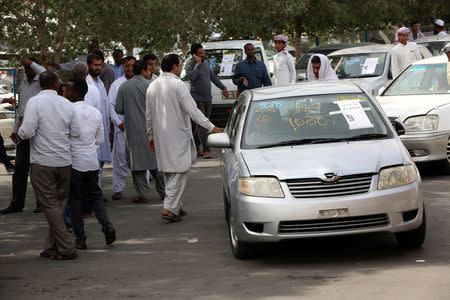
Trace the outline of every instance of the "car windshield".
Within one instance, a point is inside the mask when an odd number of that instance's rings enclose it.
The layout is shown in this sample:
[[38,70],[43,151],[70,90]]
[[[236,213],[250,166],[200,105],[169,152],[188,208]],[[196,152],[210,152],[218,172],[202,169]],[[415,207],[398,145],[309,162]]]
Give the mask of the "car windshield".
[[390,137],[386,124],[370,100],[362,93],[356,94],[337,94],[295,97],[252,102],[248,110],[242,137],[241,147],[245,149],[274,147],[285,145],[295,145],[344,141],[374,139]]
[[450,92],[450,88],[448,80],[447,64],[441,64],[415,65],[411,66],[398,77],[395,80],[386,90],[383,95],[387,96],[406,95],[438,94],[446,94]]
[[418,43],[418,44],[426,47],[431,52],[433,56],[438,56],[443,48],[447,45],[446,44],[450,42],[450,41],[446,40],[448,41],[440,41],[426,42]]
[[332,68],[334,69],[339,79],[351,78],[372,77],[379,76],[383,74],[386,56],[386,53],[359,53],[353,54],[337,55],[329,56]]

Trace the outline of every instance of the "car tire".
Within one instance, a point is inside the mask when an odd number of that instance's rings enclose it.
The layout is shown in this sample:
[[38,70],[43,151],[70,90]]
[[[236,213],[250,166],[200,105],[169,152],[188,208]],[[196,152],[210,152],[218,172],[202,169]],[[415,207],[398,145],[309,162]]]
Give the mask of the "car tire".
[[234,257],[240,260],[244,259],[252,257],[251,256],[251,248],[248,244],[238,240],[235,234],[234,234],[231,210],[229,206],[228,207],[228,213],[229,219],[227,220],[228,226],[228,230],[230,242],[231,249]]
[[395,237],[398,244],[401,248],[420,248],[423,243],[425,239],[426,235],[426,219],[425,206],[423,209],[423,214],[422,223],[418,228],[408,231],[395,233]]

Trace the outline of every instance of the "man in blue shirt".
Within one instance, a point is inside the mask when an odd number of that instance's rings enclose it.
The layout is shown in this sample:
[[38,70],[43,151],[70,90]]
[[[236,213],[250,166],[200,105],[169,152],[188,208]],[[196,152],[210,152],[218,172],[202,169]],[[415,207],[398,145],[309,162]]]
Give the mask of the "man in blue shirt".
[[255,52],[253,44],[247,43],[244,47],[246,59],[238,63],[234,72],[233,83],[237,85],[239,94],[248,89],[258,88],[264,86],[271,86],[272,84],[268,73],[265,64],[262,62],[257,60],[255,56]]
[[120,49],[116,49],[113,51],[113,55],[114,63],[111,67],[114,73],[114,81],[119,78],[123,76],[124,76],[123,65],[123,51]]

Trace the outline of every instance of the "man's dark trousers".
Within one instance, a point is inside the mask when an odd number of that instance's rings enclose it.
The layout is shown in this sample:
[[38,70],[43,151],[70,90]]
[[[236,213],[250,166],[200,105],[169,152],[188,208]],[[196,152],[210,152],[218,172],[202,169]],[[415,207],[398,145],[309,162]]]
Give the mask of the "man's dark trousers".
[[[200,143],[203,147],[203,152],[211,152],[210,148],[207,143],[208,132],[207,129],[206,129],[201,126],[197,124],[194,125],[196,125],[194,133],[194,138],[195,144],[197,149],[199,149]],[[209,119],[211,114],[212,102],[213,101],[196,101],[197,106],[200,111]]]
[[6,169],[14,167],[11,162],[9,157],[7,156],[6,149],[4,145],[4,140],[1,134],[0,135],[0,162],[3,163]]
[[[13,188],[12,195],[12,199],[10,207],[16,210],[20,210],[24,208],[25,201],[27,188],[29,171],[30,167],[30,144],[29,140],[20,140],[16,147],[15,170],[12,177],[12,182]],[[38,207],[38,203],[36,199],[36,204]]]
[[106,211],[102,197],[102,191],[98,184],[98,178],[99,174],[98,170],[93,171],[81,172],[72,168],[71,177],[69,203],[69,207],[71,218],[73,231],[78,242],[85,241],[86,237],[84,229],[84,222],[81,215],[82,211],[82,204],[85,197],[92,205],[96,217],[103,230],[110,228],[113,228]]

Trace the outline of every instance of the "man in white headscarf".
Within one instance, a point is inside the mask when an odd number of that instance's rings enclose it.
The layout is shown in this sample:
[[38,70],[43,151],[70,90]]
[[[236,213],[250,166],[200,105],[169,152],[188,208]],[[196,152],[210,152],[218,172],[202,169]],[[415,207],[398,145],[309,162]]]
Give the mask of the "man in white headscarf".
[[286,50],[287,42],[288,38],[283,35],[278,35],[274,37],[275,46],[277,53],[274,57],[274,61],[273,84],[275,85],[290,84],[295,83],[296,79],[296,75],[294,59],[290,53]]
[[397,35],[400,42],[391,50],[391,64],[392,74],[394,78],[398,76],[401,72],[414,62],[422,59],[422,58],[416,43],[414,42],[409,42],[409,36],[410,30],[406,27],[402,27],[397,30]]
[[316,81],[337,81],[338,78],[335,72],[332,68],[328,57],[322,54],[313,54],[308,62],[307,71],[307,77],[309,82]]
[[434,32],[433,30],[434,35],[441,36],[446,36],[447,34],[444,29],[444,21],[440,19],[436,19],[434,23]]

